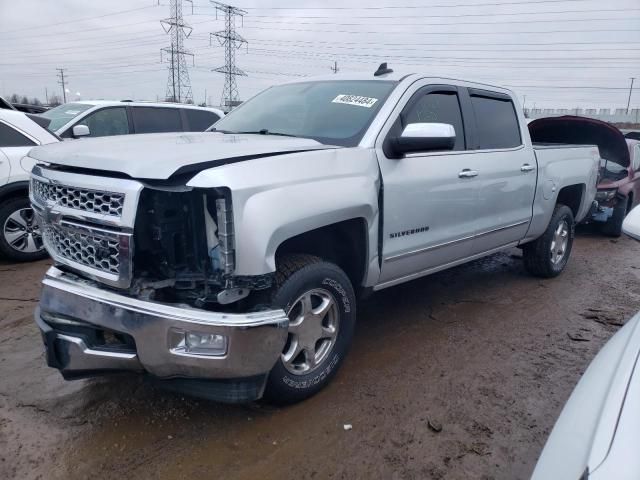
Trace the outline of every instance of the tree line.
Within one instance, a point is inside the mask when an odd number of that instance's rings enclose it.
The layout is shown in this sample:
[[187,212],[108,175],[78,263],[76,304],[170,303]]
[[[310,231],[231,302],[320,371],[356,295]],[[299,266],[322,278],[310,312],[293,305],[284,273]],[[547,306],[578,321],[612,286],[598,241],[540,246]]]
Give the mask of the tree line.
[[[9,97],[8,101],[13,104],[23,104],[34,105],[39,106],[43,104],[40,99],[34,96],[31,100],[25,95],[21,95],[14,93]],[[49,97],[47,105],[52,106],[57,106],[63,103],[59,96],[54,94]]]

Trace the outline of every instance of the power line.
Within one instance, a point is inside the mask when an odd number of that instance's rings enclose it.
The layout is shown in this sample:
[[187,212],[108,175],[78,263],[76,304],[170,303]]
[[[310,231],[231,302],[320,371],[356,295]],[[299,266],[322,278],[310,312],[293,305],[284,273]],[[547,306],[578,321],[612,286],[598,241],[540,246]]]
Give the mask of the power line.
[[136,11],[143,10],[156,7],[158,5],[152,5],[131,9],[123,10],[101,15],[88,17],[83,17],[83,18],[54,23],[47,23],[47,24],[5,31],[0,32],[1,34],[26,31],[27,30],[47,28],[60,25],[65,25],[70,23],[74,23],[83,21],[96,19],[128,13]]
[[429,5],[379,6],[357,7],[304,7],[300,6],[288,7],[257,7],[249,8],[249,10],[374,10],[397,9],[443,8],[469,7],[490,6],[517,5],[544,4],[572,3],[583,2],[587,2],[592,0],[530,0],[522,2],[501,2],[453,4]]
[[[578,30],[551,30],[529,31],[495,32],[460,32],[456,31],[438,32],[421,32],[393,31],[361,31],[335,30],[299,29],[277,27],[279,31],[289,31],[336,34],[334,33],[361,34],[382,34],[420,35],[501,35],[540,34],[563,33],[607,33],[632,32],[637,33],[639,29],[600,29]],[[272,27],[247,26],[246,28],[264,30],[272,30]]]
[[[397,19],[408,18],[412,19],[419,18],[453,18],[476,17],[490,17],[515,16],[520,17],[524,15],[552,15],[574,14],[603,13],[617,12],[625,14],[629,12],[635,12],[640,11],[640,8],[626,8],[624,9],[616,8],[614,9],[603,9],[557,10],[526,12],[503,12],[481,13],[473,13],[461,14],[457,13],[451,14],[436,14],[432,13],[421,15],[413,12],[409,15],[404,16],[400,15],[384,16],[379,15],[373,16],[358,15],[357,19]],[[258,15],[252,14],[252,18],[272,18],[295,19],[340,19],[344,17],[333,15],[334,16],[316,15],[312,16],[296,15]],[[565,19],[556,19],[561,23]],[[194,7],[197,8],[208,8],[206,7]]]
[[[433,23],[426,22],[412,23],[392,23],[386,22],[379,24],[367,22],[355,23],[327,22],[315,22],[295,21],[296,25],[326,25],[349,26],[385,26],[383,27],[393,26],[455,26],[454,27],[466,25],[492,25],[497,26],[517,24],[546,23],[586,22],[589,21],[639,21],[640,17],[625,17],[623,18],[605,18],[583,19],[565,19],[561,20],[555,19],[509,21],[505,22],[471,22],[441,23],[437,22]],[[283,18],[282,21],[276,21],[254,20],[255,23],[269,25],[278,25],[287,23],[291,20]]]
[[635,78],[636,77],[632,77],[630,78],[631,82],[629,90],[628,102],[627,103],[626,112],[628,115],[629,111],[629,108],[631,100],[631,98],[633,90],[633,86]]
[[[387,57],[383,54],[375,55],[374,54],[368,55],[369,59],[356,60],[352,58],[355,55],[335,53],[305,52],[299,52],[282,55],[283,51],[279,50],[255,49],[249,55],[269,54],[276,57],[295,58],[318,58],[329,59],[337,55],[345,57],[345,61],[370,65],[375,62],[379,62]],[[464,61],[464,63],[442,63],[443,66],[455,66],[471,68],[488,68],[495,69],[496,66],[491,61],[486,65],[478,64],[468,61]],[[518,69],[530,69],[534,70],[541,69],[567,69],[562,65],[510,65],[509,68]],[[395,57],[393,64],[425,67],[424,59],[417,57],[402,57],[410,59],[413,58],[422,62],[403,62],[396,59],[401,57]],[[572,64],[573,68],[580,67],[585,69],[594,68],[602,68],[602,66],[591,64],[586,64],[583,66]],[[606,69],[620,68],[629,69],[629,66],[623,66],[607,65]],[[442,61],[448,62],[447,58]]]
[[161,58],[163,53],[169,54],[169,73],[167,83],[166,100],[181,103],[193,103],[192,89],[191,85],[185,57],[190,55],[193,60],[193,54],[183,47],[184,39],[189,37],[193,29],[183,21],[182,6],[182,0],[170,0],[170,9],[171,17],[160,21],[165,33],[172,35],[170,47],[165,47],[161,49]]
[[211,34],[210,37],[216,37],[221,45],[225,48],[225,65],[212,70],[225,75],[225,81],[221,101],[221,106],[225,107],[229,110],[240,103],[236,79],[237,76],[246,76],[246,73],[237,67],[235,63],[235,56],[236,50],[244,44],[249,44],[242,36],[235,31],[235,20],[239,15],[242,19],[247,12],[238,8],[212,0],[210,1],[216,7],[216,13],[220,12],[224,13],[225,29]]

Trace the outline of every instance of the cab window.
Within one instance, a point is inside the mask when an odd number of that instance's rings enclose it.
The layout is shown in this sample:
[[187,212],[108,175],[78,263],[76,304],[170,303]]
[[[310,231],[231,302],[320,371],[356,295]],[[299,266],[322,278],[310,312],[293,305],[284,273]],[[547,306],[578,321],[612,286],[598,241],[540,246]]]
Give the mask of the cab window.
[[402,128],[411,123],[443,123],[453,125],[456,135],[456,141],[453,150],[465,150],[465,142],[463,122],[461,110],[457,93],[448,91],[442,92],[435,91],[425,94],[409,107],[402,115]]
[[176,108],[146,107],[133,107],[132,110],[134,124],[136,133],[150,133],[173,132],[178,132],[183,131],[181,118],[180,109]]
[[218,121],[221,118],[213,112],[203,110],[189,109],[184,109],[188,124],[188,129],[184,130],[195,132],[202,132],[204,131]]
[[477,138],[479,142],[478,149],[492,149],[513,148],[521,145],[522,143],[519,127],[519,123],[513,103],[510,99],[496,98],[488,96],[477,95],[471,94],[471,101],[476,121]]
[[0,147],[14,147],[33,146],[37,144],[30,139],[13,128],[1,122],[0,123]]
[[129,134],[130,132],[126,109],[125,107],[110,107],[95,111],[80,121],[75,125],[86,125],[89,129],[91,137],[113,136]]

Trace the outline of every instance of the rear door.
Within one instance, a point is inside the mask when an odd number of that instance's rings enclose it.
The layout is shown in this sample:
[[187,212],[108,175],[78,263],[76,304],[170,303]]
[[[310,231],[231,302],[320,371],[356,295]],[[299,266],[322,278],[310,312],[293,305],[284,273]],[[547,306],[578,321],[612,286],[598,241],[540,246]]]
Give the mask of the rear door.
[[478,173],[478,197],[475,210],[478,228],[473,242],[472,253],[479,254],[521,240],[525,236],[531,217],[537,177],[537,165],[530,145],[525,145],[525,137],[520,130],[520,124],[515,106],[510,96],[501,93],[476,89],[468,89],[469,100],[473,111],[474,125],[474,143],[473,147]]
[[[435,268],[466,257],[470,255],[473,235],[477,228],[476,216],[477,180],[473,175],[473,154],[467,148],[471,142],[462,113],[460,91],[457,87],[449,85],[426,85],[422,87],[418,84],[409,90],[392,115],[376,145],[383,181],[383,212],[382,264],[380,282],[385,286],[421,275]],[[456,143],[453,151],[435,151],[408,154],[398,160],[385,154],[384,139],[399,135],[408,123],[439,122],[453,125],[456,132]],[[468,176],[462,172],[472,172]]]

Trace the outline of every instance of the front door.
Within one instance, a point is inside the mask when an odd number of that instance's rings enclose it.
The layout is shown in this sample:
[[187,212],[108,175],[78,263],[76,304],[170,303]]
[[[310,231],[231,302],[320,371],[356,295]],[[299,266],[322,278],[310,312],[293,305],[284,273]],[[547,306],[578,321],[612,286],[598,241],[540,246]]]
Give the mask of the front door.
[[471,252],[473,235],[477,229],[476,210],[478,183],[473,155],[466,150],[470,139],[466,136],[458,88],[446,85],[430,85],[418,89],[413,93],[390,127],[387,136],[396,136],[410,123],[438,122],[453,125],[456,135],[454,151],[435,151],[408,154],[399,159],[387,157],[383,143],[377,149],[383,181],[382,263],[379,283],[387,285],[421,275],[427,271],[469,256]]

